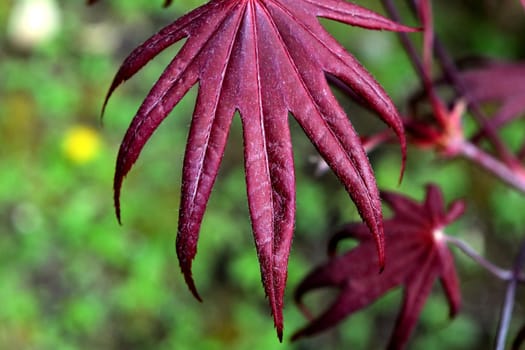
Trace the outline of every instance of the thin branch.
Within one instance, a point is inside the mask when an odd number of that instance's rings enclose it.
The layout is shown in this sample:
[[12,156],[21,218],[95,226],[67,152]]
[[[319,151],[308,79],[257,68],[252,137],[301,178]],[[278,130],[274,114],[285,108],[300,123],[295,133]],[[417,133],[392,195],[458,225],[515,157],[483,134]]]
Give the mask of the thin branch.
[[455,246],[486,270],[499,279],[506,281],[511,280],[514,276],[512,271],[501,268],[486,259],[477,252],[469,245],[464,241],[458,238],[448,235],[444,235],[446,242],[451,244]]
[[[418,52],[409,37],[407,33],[402,32],[398,32],[397,35],[400,41],[403,48],[407,54],[417,74],[421,81],[422,85],[424,85],[424,79],[423,81],[424,71],[424,67],[422,61],[417,52]],[[396,7],[391,0],[382,0],[383,7],[384,7],[389,17],[393,20],[397,22],[401,22],[401,17],[398,12]]]
[[[500,157],[511,164],[515,159],[511,153],[494,130],[489,124],[489,119],[480,107],[476,100],[473,99],[460,75],[458,68],[449,54],[446,48],[442,43],[436,33],[434,33],[433,44],[434,52],[438,62],[445,77],[457,94],[466,100],[468,108],[480,128],[484,130],[487,137]],[[416,0],[408,0],[410,7],[415,14],[418,14]]]
[[[488,118],[482,110],[477,102],[472,97],[461,78],[458,68],[448,53],[445,47],[434,32],[433,42],[434,52],[438,62],[444,75],[458,95],[463,96],[475,120],[486,133],[488,139],[500,157],[508,164],[516,164],[517,160],[503,143],[496,132],[488,124]],[[428,95],[430,96],[426,77],[426,73],[424,65],[414,45],[407,34],[400,32],[398,36],[402,45],[408,56]],[[382,3],[389,17],[395,21],[400,22],[401,18],[392,0],[382,0]],[[408,4],[417,16],[417,6],[414,0],[408,1]]]
[[518,283],[517,279],[511,279],[508,285],[506,290],[504,303],[501,311],[499,323],[495,349],[498,350],[505,350],[505,344],[509,326],[512,316],[512,311],[514,306],[515,298],[517,283]]
[[487,117],[478,104],[472,97],[460,76],[457,68],[453,61],[448,54],[444,46],[438,38],[435,38],[434,47],[437,59],[441,66],[443,73],[448,81],[450,81],[457,94],[463,97],[467,102],[467,106],[472,115],[491,143],[498,154],[505,160],[510,161],[514,159],[511,153],[501,140],[493,128],[491,128]]
[[498,330],[495,350],[504,350],[508,331],[510,323],[512,317],[512,313],[515,301],[516,290],[518,283],[520,274],[525,264],[525,241],[521,246],[519,253],[512,270],[512,277],[508,284],[498,326]]
[[504,163],[481,149],[475,145],[467,141],[463,141],[456,145],[455,148],[458,154],[462,156],[485,169],[486,170],[496,176],[504,182],[525,194],[525,176],[521,173],[509,167]]

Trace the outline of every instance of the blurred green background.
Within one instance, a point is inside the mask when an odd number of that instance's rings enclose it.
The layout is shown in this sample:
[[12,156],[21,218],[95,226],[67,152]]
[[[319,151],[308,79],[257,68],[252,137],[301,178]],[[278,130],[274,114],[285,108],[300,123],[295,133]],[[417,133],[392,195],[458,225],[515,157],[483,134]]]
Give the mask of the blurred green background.
[[[112,202],[112,177],[118,144],[142,99],[180,45],[169,49],[116,92],[108,106],[103,126],[99,116],[104,95],[121,61],[133,48],[163,26],[203,1],[177,1],[168,9],[161,9],[161,0],[106,0],[89,8],[80,0],[1,0],[0,13],[0,349],[340,349],[378,349],[387,342],[399,306],[400,291],[395,292],[321,336],[292,343],[278,343],[261,284],[249,223],[244,184],[239,120],[235,121],[221,170],[203,225],[193,272],[204,303],[193,300],[182,279],[174,251],[182,157],[196,90],[192,90],[155,134],[124,184],[122,199],[123,226],[117,225]],[[458,235],[499,264],[509,267],[519,241],[525,236],[524,198],[463,161],[443,162],[424,152],[411,150],[404,182],[398,187],[399,149],[393,145],[370,154],[380,187],[399,190],[421,199],[426,182],[440,183],[448,200],[466,196],[470,211],[449,233]],[[297,226],[290,263],[285,313],[285,338],[306,322],[291,302],[292,289],[313,266],[323,261],[329,232],[342,223],[358,218],[353,203],[331,174],[315,174],[315,151],[296,123],[292,122],[297,172]],[[411,349],[490,349],[505,286],[457,253],[464,298],[462,313],[450,323],[440,286],[428,302],[411,343]],[[439,32],[458,55],[470,53],[517,59],[525,55],[524,18],[517,1],[453,1],[437,4]],[[403,109],[403,101],[418,84],[394,34],[371,32],[322,21],[368,67]],[[345,99],[341,99],[358,129],[366,133],[383,126]],[[523,303],[517,306],[510,336],[524,322]],[[311,297],[311,304],[326,305],[331,294],[320,293]],[[510,137],[523,138],[523,127],[509,131]]]

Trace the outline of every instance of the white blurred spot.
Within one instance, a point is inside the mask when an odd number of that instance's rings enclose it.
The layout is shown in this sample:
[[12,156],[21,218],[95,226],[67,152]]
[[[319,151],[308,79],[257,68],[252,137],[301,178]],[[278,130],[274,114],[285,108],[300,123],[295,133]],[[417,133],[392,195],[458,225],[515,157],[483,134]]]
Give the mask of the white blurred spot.
[[435,229],[433,233],[434,240],[437,242],[441,242],[445,239],[445,235],[442,229]]
[[60,28],[61,23],[60,16],[60,10],[55,0],[18,0],[15,3],[8,19],[7,30],[7,36],[12,45],[21,49],[30,49],[52,39],[57,33]]

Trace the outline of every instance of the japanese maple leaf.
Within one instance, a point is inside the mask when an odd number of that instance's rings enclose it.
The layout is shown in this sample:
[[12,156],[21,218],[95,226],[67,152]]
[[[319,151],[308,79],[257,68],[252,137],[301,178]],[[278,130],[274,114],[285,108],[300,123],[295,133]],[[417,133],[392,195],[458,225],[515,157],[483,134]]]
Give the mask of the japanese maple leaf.
[[367,306],[394,287],[404,285],[403,304],[388,346],[389,349],[400,349],[405,346],[434,283],[435,279],[439,278],[447,295],[451,316],[457,312],[460,302],[459,284],[454,265],[453,257],[446,244],[443,228],[462,214],[464,210],[464,202],[456,201],[445,211],[441,191],[435,185],[429,185],[424,203],[420,204],[402,195],[391,193],[384,193],[383,198],[393,210],[394,216],[384,222],[386,247],[386,255],[389,262],[382,273],[377,272],[376,266],[370,257],[374,255],[374,243],[365,225],[354,223],[346,225],[333,237],[328,250],[333,253],[338,242],[344,238],[354,238],[360,242],[358,246],[342,255],[336,256],[310,273],[297,288],[295,295],[296,302],[309,314],[302,304],[302,298],[307,292],[324,287],[334,287],[340,290],[338,297],[325,312],[313,320],[305,327],[294,334],[293,339],[312,335],[332,327],[349,315]]
[[376,240],[380,265],[384,262],[382,216],[379,196],[373,173],[358,136],[327,84],[325,73],[334,76],[346,84],[371,105],[399,137],[404,157],[405,143],[402,123],[392,102],[377,82],[318,22],[317,16],[367,28],[401,31],[411,30],[370,11],[342,0],[214,0],[192,11],[161,30],[137,48],[125,59],[110,88],[108,98],[119,84],[128,79],[164,49],[182,39],[187,38],[182,48],[164,71],[143,102],[126,133],[118,154],[114,184],[115,207],[120,221],[119,197],[122,181],[137,159],[143,147],[154,131],[192,86],[199,83],[199,90],[188,138],[183,168],[183,178],[176,247],[182,272],[191,291],[199,299],[191,271],[202,219],[223,154],[233,115],[239,111],[243,128],[246,182],[250,214],[265,292],[268,297],[278,334],[282,336],[282,313],[284,289],[295,216],[295,190],[294,167],[288,117],[289,111],[345,186]]
[[470,99],[480,104],[489,103],[499,103],[499,108],[489,122],[491,126],[498,128],[515,119],[521,116],[525,113],[525,62],[506,62],[488,61],[479,67],[467,69],[462,72],[460,77],[468,92]]

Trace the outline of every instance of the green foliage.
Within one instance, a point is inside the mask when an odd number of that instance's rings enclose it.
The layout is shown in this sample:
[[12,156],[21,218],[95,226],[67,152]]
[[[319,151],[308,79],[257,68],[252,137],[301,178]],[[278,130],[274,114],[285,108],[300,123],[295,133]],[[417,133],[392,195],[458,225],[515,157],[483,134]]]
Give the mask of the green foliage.
[[[248,223],[243,172],[240,168],[239,140],[232,139],[204,220],[199,250],[194,272],[205,303],[195,302],[185,287],[175,256],[174,243],[183,149],[195,91],[182,102],[155,135],[125,185],[123,204],[123,226],[117,225],[112,204],[112,181],[115,158],[121,136],[135,110],[171,54],[158,58],[114,96],[108,107],[104,128],[99,121],[100,107],[111,79],[122,58],[139,43],[167,21],[203,1],[175,1],[170,10],[161,10],[161,0],[107,1],[89,9],[80,1],[60,1],[61,29],[56,36],[28,50],[19,48],[5,36],[6,22],[16,1],[0,1],[0,45],[7,50],[0,53],[0,296],[0,349],[273,349],[314,349],[320,346],[363,348],[376,344],[375,321],[396,312],[398,300],[387,299],[347,321],[345,327],[313,340],[277,345],[260,286],[260,274]],[[294,285],[314,264],[326,258],[320,254],[312,256],[312,244],[321,252],[328,238],[323,235],[333,226],[357,217],[353,204],[330,175],[315,177],[307,162],[312,150],[297,154],[297,234],[290,262],[289,282]],[[443,167],[413,151],[401,191],[424,194],[420,185],[431,180],[442,185],[448,200],[469,191],[471,181],[484,184],[487,192],[478,194],[480,206],[486,206],[499,221],[490,223],[495,236],[504,242],[497,246],[511,248],[516,235],[522,236],[525,226],[520,214],[525,210],[524,198],[504,192],[495,181],[460,163]],[[419,334],[414,348],[476,348],[477,327],[475,309],[447,325],[442,299],[427,306],[422,327],[427,331]],[[404,67],[403,54],[396,45],[387,44],[388,54],[371,59],[370,68],[394,96],[404,98],[409,91],[393,91],[407,76],[403,70],[384,69],[384,59]],[[380,151],[372,157],[380,187],[396,188],[400,159],[397,152]],[[288,335],[305,322],[291,303],[291,289],[287,290],[285,314]],[[492,35],[490,52],[503,48]],[[390,323],[377,332],[388,335]],[[368,54],[353,48],[365,61]],[[100,25],[110,34],[101,35]],[[473,283],[488,283],[477,278]],[[509,201],[515,210],[508,211]]]

